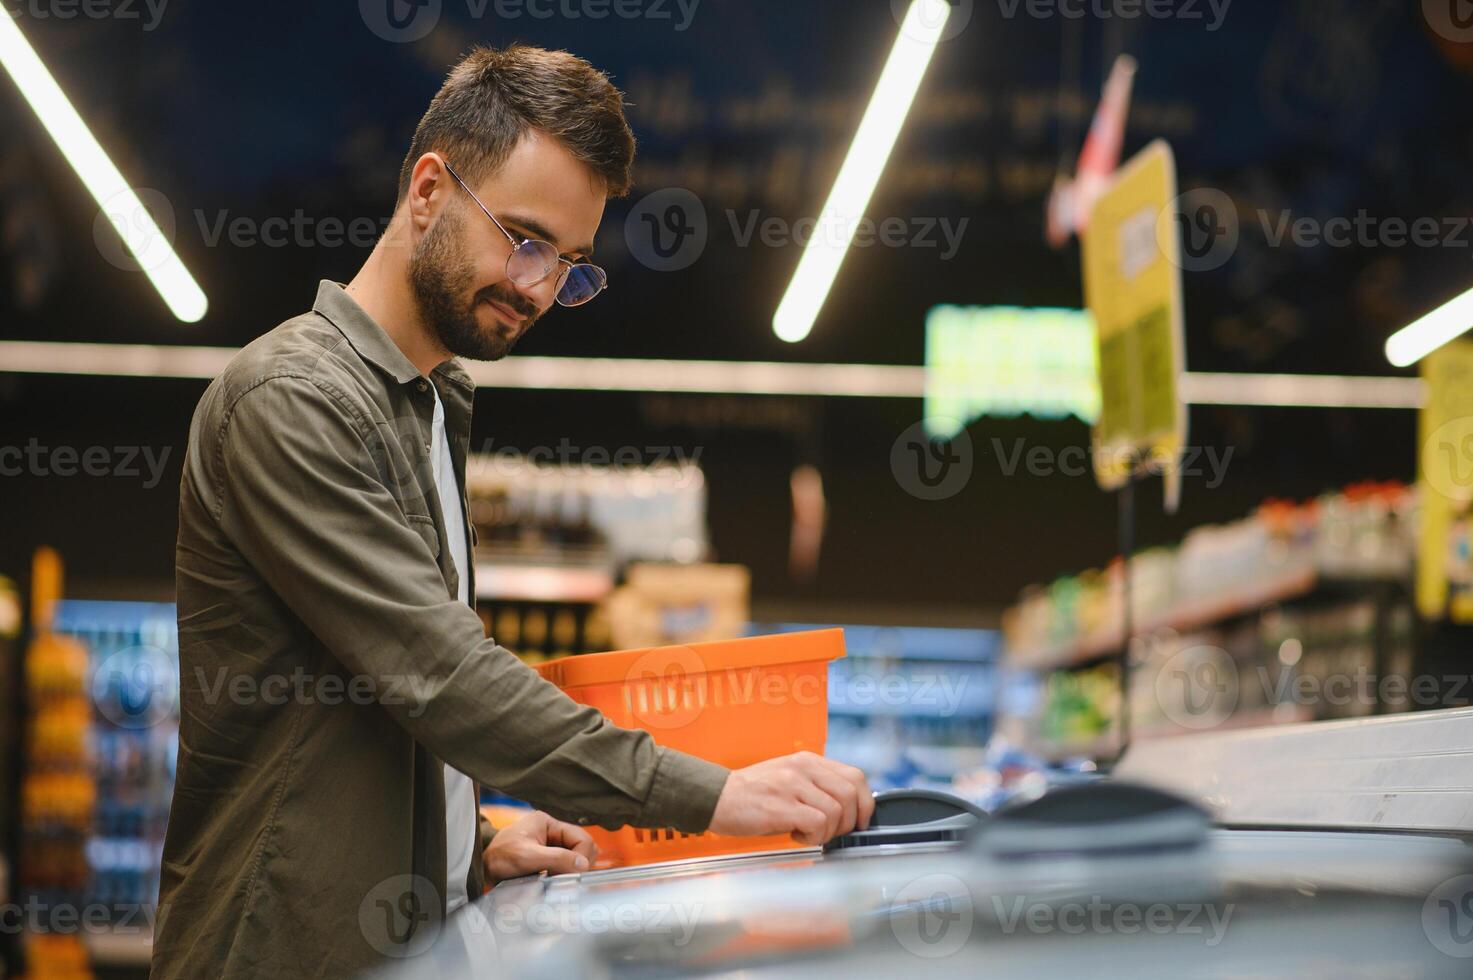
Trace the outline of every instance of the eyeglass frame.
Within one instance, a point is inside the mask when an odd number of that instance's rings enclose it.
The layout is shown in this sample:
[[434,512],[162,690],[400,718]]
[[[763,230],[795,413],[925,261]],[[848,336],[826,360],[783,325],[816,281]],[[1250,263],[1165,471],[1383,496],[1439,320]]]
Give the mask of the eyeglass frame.
[[[556,256],[558,262],[566,266],[566,271],[560,272],[554,293],[554,301],[566,308],[586,305],[608,288],[608,273],[600,266],[585,262],[576,263],[564,257],[560,253]],[[598,270],[602,277],[603,282],[598,291],[581,303],[569,305],[557,298],[571,270],[580,265],[585,265]],[[442,163],[447,171],[494,224],[512,245],[512,251],[506,259],[506,272],[508,279],[515,283],[510,271],[511,258],[523,247],[532,243],[540,243],[556,250],[553,244],[544,240],[525,237],[520,240],[507,230],[448,162],[442,159]],[[540,285],[553,272],[550,270],[534,282],[516,284],[528,286]]]

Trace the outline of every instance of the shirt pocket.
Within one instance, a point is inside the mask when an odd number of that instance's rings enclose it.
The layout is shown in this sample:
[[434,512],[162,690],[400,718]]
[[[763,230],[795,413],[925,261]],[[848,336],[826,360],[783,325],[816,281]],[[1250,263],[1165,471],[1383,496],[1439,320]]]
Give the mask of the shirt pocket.
[[432,556],[438,561],[441,550],[439,534],[432,518],[425,516],[411,514],[406,516],[411,527],[417,531],[428,547]]

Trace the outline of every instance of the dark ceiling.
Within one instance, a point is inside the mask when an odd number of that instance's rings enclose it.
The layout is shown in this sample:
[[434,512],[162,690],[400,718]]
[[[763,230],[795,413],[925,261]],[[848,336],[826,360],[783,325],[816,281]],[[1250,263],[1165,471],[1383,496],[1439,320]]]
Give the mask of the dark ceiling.
[[[333,229],[371,227],[388,216],[406,139],[448,64],[471,44],[522,41],[574,50],[610,72],[627,93],[641,152],[634,195],[610,206],[597,248],[615,286],[591,308],[552,313],[518,349],[526,354],[921,363],[925,312],[936,303],[1078,306],[1078,250],[1050,251],[1041,236],[1044,199],[1061,160],[1072,163],[1110,61],[1127,52],[1140,62],[1126,153],[1164,135],[1175,149],[1182,188],[1215,187],[1232,197],[1239,219],[1239,248],[1222,267],[1185,276],[1190,369],[1389,374],[1380,346],[1389,332],[1469,285],[1473,204],[1473,54],[1430,29],[1419,2],[1236,1],[1218,18],[1206,0],[1168,4],[1174,18],[1062,17],[1058,8],[1112,9],[1111,3],[960,2],[964,30],[942,44],[869,213],[967,224],[957,248],[870,248],[851,254],[810,340],[793,347],[773,338],[769,320],[799,251],[740,240],[752,217],[792,219],[818,211],[897,28],[889,0],[524,0],[418,0],[422,40],[385,41],[383,1],[296,3],[114,0],[109,17],[61,19],[64,0],[25,0],[8,6],[125,174],[173,216],[176,246],[212,300],[208,318],[192,327],[174,321],[140,274],[117,267],[97,210],[9,83],[0,81],[0,338],[240,345],[308,306],[319,278],[349,278],[368,250]],[[1085,478],[1002,478],[989,460],[997,438],[1063,446],[1088,440],[1079,423],[980,420],[970,429],[981,472],[960,496],[931,505],[906,496],[888,473],[889,446],[922,413],[919,401],[796,401],[783,412],[706,410],[699,400],[589,394],[484,391],[478,401],[477,438],[524,446],[565,437],[594,446],[667,440],[701,447],[712,478],[712,525],[722,557],[754,565],[759,594],[998,605],[1026,583],[1107,559],[1114,544],[1114,505]],[[156,488],[22,477],[0,481],[6,512],[0,571],[16,570],[35,542],[57,540],[86,580],[169,579],[177,457],[200,383],[6,375],[0,362],[0,442],[175,446],[170,475]],[[1237,517],[1267,494],[1304,495],[1360,477],[1411,477],[1415,422],[1408,413],[1194,409],[1193,441],[1235,449],[1222,487],[1188,486],[1181,516],[1145,520],[1146,541],[1172,539],[1194,522]],[[681,271],[657,272],[631,254],[624,218],[643,195],[675,185],[695,192],[704,206],[710,241],[697,261]],[[797,458],[817,459],[828,478],[832,529],[819,581],[801,588],[786,580],[787,472]],[[1435,219],[1444,233],[1436,246],[1303,247],[1273,240],[1282,218],[1355,216]],[[274,218],[288,226],[280,246],[232,232]],[[761,420],[773,414],[804,419],[794,432]]]

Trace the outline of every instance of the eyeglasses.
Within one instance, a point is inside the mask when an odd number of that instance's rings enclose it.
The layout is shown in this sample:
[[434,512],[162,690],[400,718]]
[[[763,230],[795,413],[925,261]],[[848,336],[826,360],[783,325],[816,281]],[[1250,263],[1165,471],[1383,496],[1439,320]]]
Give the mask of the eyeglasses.
[[573,307],[588,303],[607,287],[607,273],[600,267],[586,263],[574,263],[562,257],[551,243],[535,239],[519,239],[511,234],[480,200],[447,161],[446,169],[509,241],[513,248],[506,261],[506,274],[511,281],[522,286],[534,286],[557,273],[555,300],[562,306]]

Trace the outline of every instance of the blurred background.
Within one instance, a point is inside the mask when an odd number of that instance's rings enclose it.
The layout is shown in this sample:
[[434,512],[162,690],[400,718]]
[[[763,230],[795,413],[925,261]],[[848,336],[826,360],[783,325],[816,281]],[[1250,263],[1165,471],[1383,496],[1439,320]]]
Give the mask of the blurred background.
[[[34,930],[33,975],[88,975],[143,963],[161,839],[174,766],[172,558],[180,472],[192,408],[229,352],[311,306],[319,279],[351,279],[393,209],[397,171],[415,124],[451,64],[472,45],[523,42],[574,51],[608,72],[624,91],[640,146],[632,195],[610,203],[595,249],[612,285],[591,307],[551,312],[505,362],[479,367],[470,484],[483,617],[491,634],[533,663],[554,656],[832,624],[852,627],[830,679],[830,752],[863,765],[878,785],[936,783],[988,800],[1022,773],[1109,761],[1126,737],[1467,703],[1455,682],[1470,574],[1461,442],[1435,490],[1455,514],[1419,545],[1419,409],[1427,399],[1417,368],[1387,362],[1388,337],[1468,289],[1473,278],[1473,29],[1446,0],[1302,0],[1146,4],[958,0],[946,22],[865,213],[881,232],[851,248],[807,335],[795,344],[776,335],[772,321],[893,48],[906,41],[907,2],[385,0],[324,4],[8,0],[0,110],[0,622],[8,703],[0,713],[8,906],[101,905],[111,925],[68,945],[53,921]],[[1166,512],[1159,476],[1141,479],[1129,508],[1097,485],[1087,455],[1101,399],[1076,237],[1049,242],[1050,196],[1075,174],[1112,65],[1134,65],[1133,85],[1119,114],[1120,161],[1163,138],[1174,153],[1179,188],[1186,441],[1179,508]],[[140,217],[128,198],[96,201],[23,94],[19,35],[33,48],[209,301],[197,323],[177,318],[126,247]],[[1444,581],[1438,601],[1416,608],[1412,575],[1419,547]],[[1325,404],[1312,382],[1263,375],[1349,378]],[[10,919],[0,931],[0,952],[15,969],[21,944]],[[1385,682],[1432,678],[1423,695]],[[1351,679],[1346,699],[1329,695],[1329,677]]]

